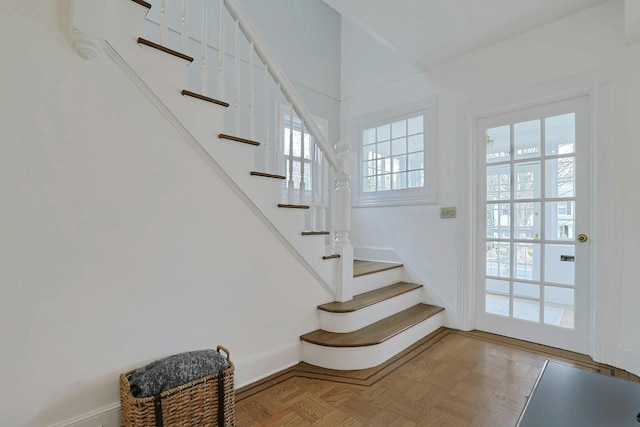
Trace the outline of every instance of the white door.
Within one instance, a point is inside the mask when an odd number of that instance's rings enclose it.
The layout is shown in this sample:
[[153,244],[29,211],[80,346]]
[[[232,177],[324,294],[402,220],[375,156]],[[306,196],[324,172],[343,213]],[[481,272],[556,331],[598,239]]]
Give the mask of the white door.
[[589,157],[590,135],[588,96],[477,120],[478,167],[477,188],[478,211],[476,256],[478,268],[476,276],[476,327],[481,330],[584,353],[589,350],[590,274],[590,243],[588,239],[590,201]]

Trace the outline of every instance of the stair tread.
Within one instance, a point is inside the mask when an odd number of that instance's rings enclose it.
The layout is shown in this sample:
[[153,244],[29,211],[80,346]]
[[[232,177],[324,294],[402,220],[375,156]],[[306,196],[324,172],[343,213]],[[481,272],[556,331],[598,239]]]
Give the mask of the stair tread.
[[353,272],[353,277],[357,277],[397,268],[403,267],[403,264],[399,263],[382,262],[374,261],[358,260],[354,260]]
[[331,233],[328,231],[304,231],[300,233],[304,236],[315,236],[324,235],[328,235]]
[[405,310],[374,323],[356,331],[347,333],[335,333],[322,330],[317,330],[301,336],[301,340],[321,346],[334,347],[359,347],[377,345],[395,336],[413,326],[421,322],[426,320],[444,310],[444,308],[426,304],[418,304]]
[[143,0],[131,0],[134,2],[148,9],[151,9],[152,5],[149,3]]
[[218,138],[223,139],[225,139],[250,145],[256,146],[260,146],[260,142],[256,141],[231,135],[219,133]]
[[252,176],[256,176],[261,177],[278,179],[282,180],[286,179],[286,177],[282,175],[266,173],[265,172],[251,171],[250,174]]
[[403,282],[400,282],[395,284],[357,295],[351,301],[343,302],[332,302],[318,306],[319,310],[335,313],[347,313],[356,311],[372,305],[392,298],[417,289],[422,288],[422,285]]
[[182,90],[181,93],[183,96],[187,96],[218,105],[225,107],[229,107],[229,103],[209,97],[198,93],[187,90]]
[[157,43],[153,42],[141,37],[138,37],[137,42],[141,45],[147,46],[154,49],[168,54],[184,60],[191,63],[195,59],[192,57],[172,49],[168,48]]
[[278,204],[277,206],[280,208],[300,209],[309,209],[310,207],[309,205],[305,205],[289,204]]

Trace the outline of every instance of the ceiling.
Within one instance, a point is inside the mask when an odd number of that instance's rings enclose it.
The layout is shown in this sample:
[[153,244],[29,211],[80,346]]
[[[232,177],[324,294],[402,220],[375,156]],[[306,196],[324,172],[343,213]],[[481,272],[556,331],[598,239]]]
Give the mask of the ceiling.
[[459,56],[504,40],[607,1],[602,0],[395,0],[323,0],[344,17],[355,23],[381,42],[403,54],[414,66],[423,71],[436,65]]

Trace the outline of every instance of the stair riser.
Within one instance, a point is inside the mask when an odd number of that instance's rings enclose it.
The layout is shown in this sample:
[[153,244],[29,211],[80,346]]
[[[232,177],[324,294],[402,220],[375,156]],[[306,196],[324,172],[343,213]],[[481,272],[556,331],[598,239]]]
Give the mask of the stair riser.
[[246,194],[261,208],[264,206],[271,206],[280,202],[281,196],[282,181],[280,180],[269,178],[252,176],[247,173],[246,187],[243,188]]
[[145,17],[149,9],[141,6],[130,0],[120,0],[107,3],[107,11],[109,24],[105,29],[105,38],[112,43],[119,41],[124,42],[122,44],[129,44],[136,45],[137,38],[144,35],[146,22]]
[[402,268],[395,268],[393,269],[376,273],[368,274],[363,276],[355,277],[353,281],[353,291],[355,295],[367,292],[402,281]]
[[163,101],[167,98],[181,97],[180,92],[187,83],[188,63],[171,55],[154,50],[148,47],[140,47],[134,39],[125,43],[112,43],[115,49],[118,53],[151,90]]
[[[138,37],[144,37],[145,12],[138,5],[130,0],[121,0],[110,3],[110,11],[117,17],[112,21],[118,24],[108,31],[107,39],[119,54],[156,94],[163,100],[166,93],[172,94],[186,88],[189,62],[147,46],[140,45],[137,41]],[[156,42],[159,40],[150,40]]]
[[352,332],[400,312],[422,302],[422,289],[418,289],[409,292],[350,313],[335,313],[319,310],[320,322],[320,328],[328,332],[345,333]]
[[347,348],[343,347],[326,347],[302,341],[302,359],[307,363],[330,369],[343,370],[354,370],[370,368],[378,365],[389,359],[419,340],[441,327],[443,321],[442,312],[410,328],[380,344],[372,346]]
[[224,107],[204,101],[188,96],[182,96],[179,91],[177,95],[180,99],[179,103],[174,111],[175,114],[192,134],[202,141],[211,140],[218,141],[216,132],[222,129]]

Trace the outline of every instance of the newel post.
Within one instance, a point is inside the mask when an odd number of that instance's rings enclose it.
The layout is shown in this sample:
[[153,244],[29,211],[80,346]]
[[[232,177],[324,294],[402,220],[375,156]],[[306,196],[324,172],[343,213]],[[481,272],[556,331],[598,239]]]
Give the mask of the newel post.
[[351,196],[350,181],[354,166],[352,160],[349,155],[350,145],[345,142],[338,142],[335,147],[338,153],[339,167],[335,179],[335,202],[333,212],[333,225],[335,236],[335,252],[340,255],[339,268],[338,268],[336,284],[336,300],[340,302],[348,301],[353,299],[353,248],[349,236],[351,229]]
[[69,37],[72,45],[78,54],[85,59],[92,59],[96,57],[101,50],[101,46],[100,39],[105,39],[106,27],[105,19],[108,17],[106,0],[73,0],[71,3],[71,25]]

